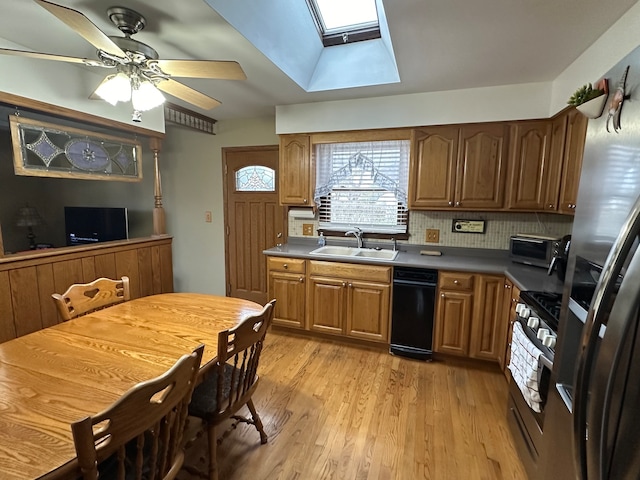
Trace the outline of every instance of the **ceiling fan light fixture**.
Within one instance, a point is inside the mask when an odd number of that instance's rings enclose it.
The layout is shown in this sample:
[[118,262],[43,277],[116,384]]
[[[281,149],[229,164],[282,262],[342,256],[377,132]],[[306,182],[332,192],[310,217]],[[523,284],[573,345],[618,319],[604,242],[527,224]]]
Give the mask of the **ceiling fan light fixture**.
[[133,108],[138,111],[147,111],[160,106],[165,102],[165,97],[155,85],[150,80],[142,80],[136,88],[135,83],[131,93],[131,99]]
[[95,93],[101,98],[114,106],[119,102],[128,102],[132,96],[130,79],[125,73],[120,72],[114,75],[110,75],[96,90]]

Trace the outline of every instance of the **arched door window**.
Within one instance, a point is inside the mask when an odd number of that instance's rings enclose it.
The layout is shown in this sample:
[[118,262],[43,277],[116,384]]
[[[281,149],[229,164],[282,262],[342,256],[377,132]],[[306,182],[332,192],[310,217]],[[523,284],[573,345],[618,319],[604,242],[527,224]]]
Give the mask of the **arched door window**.
[[275,192],[275,172],[273,169],[259,165],[250,165],[242,168],[236,171],[236,191],[242,191],[261,192],[259,191],[271,192]]

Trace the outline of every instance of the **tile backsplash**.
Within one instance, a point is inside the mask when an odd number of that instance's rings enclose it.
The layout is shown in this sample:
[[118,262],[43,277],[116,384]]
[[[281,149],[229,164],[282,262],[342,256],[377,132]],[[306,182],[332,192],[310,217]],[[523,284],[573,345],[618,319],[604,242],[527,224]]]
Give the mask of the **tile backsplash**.
[[[425,229],[439,229],[439,243],[429,243],[430,246],[438,245],[442,246],[495,249],[509,249],[509,236],[521,233],[530,233],[555,236],[559,237],[571,233],[573,217],[562,215],[526,213],[498,212],[491,213],[451,212],[433,212],[411,211],[409,218],[409,240],[400,243],[405,243],[421,245],[426,244],[425,237]],[[486,221],[484,234],[452,232],[452,223],[454,219],[475,220],[482,220]],[[314,238],[302,235],[303,224],[313,224],[314,236],[317,236],[317,219],[301,219],[289,217],[289,237]]]

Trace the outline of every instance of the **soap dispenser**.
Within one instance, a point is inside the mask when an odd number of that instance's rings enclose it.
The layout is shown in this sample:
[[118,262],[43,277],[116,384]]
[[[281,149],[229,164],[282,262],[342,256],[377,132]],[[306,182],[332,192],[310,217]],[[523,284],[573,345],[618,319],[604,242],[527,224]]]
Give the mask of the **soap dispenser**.
[[321,246],[325,246],[326,244],[326,240],[323,234],[323,232],[320,232],[320,234],[318,238],[318,245]]

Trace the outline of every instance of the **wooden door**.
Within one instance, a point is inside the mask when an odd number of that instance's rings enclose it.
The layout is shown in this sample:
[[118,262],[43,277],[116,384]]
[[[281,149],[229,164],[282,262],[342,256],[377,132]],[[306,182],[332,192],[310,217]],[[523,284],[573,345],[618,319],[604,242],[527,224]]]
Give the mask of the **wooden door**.
[[410,208],[452,207],[454,199],[455,175],[458,150],[458,141],[459,129],[455,127],[432,127],[414,130],[412,134],[409,197]]
[[488,360],[498,361],[504,352],[504,346],[502,342],[504,338],[503,327],[506,331],[506,325],[503,325],[502,311],[504,291],[504,277],[492,275],[476,275],[476,279],[474,297],[473,316],[470,339],[470,357]]
[[506,171],[505,149],[506,145],[506,123],[489,124],[464,126],[461,130],[456,179],[456,195],[455,206],[462,209],[502,209]]
[[517,123],[511,126],[509,161],[510,172],[508,186],[507,208],[513,210],[528,210],[539,211],[544,209],[547,192],[547,185],[550,153],[551,123],[547,120]]
[[559,205],[559,211],[563,213],[573,214],[575,210],[581,171],[588,119],[576,110],[571,110],[567,115],[567,126],[564,153],[564,157]]
[[549,168],[547,171],[547,184],[544,202],[544,211],[554,212],[558,210],[558,206],[564,155],[567,120],[566,115],[562,115],[552,120],[552,127],[551,142],[549,160]]
[[312,205],[311,192],[311,168],[310,135],[298,134],[300,135],[282,135],[280,138],[280,179],[279,183],[280,193],[280,203],[284,205],[291,205],[308,206]]
[[347,285],[346,280],[311,276],[309,279],[308,301],[310,330],[326,333],[342,335],[344,330],[345,296]]
[[226,260],[227,295],[250,300],[263,304],[267,302],[267,278],[266,259],[263,250],[285,242],[287,229],[286,218],[286,209],[279,204],[277,187],[278,173],[278,146],[273,146],[259,147],[223,148],[225,216],[226,234],[225,248]]
[[382,342],[388,342],[390,295],[390,287],[387,285],[369,282],[349,281],[348,286],[346,320],[347,318],[346,332],[348,336]]
[[469,351],[469,332],[471,320],[473,297],[473,293],[469,292],[455,292],[442,290],[437,305],[434,346],[434,351],[441,353],[447,353],[462,356],[467,356]]

